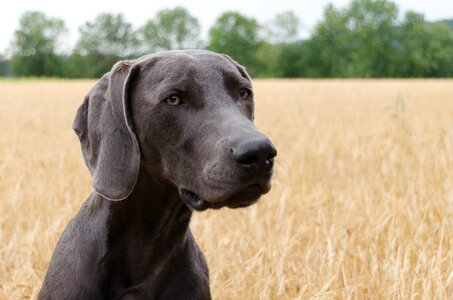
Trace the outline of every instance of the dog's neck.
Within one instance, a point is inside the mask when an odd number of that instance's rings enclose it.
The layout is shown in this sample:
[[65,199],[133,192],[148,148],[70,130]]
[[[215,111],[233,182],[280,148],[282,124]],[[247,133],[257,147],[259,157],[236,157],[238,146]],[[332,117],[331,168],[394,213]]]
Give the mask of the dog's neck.
[[[144,277],[152,268],[157,272],[165,267],[158,264],[163,261],[172,261],[164,259],[161,255],[178,256],[178,251],[183,248],[190,234],[189,227],[192,212],[182,201],[176,188],[168,182],[163,182],[141,169],[136,187],[128,198],[119,202],[109,202],[109,212],[107,248],[110,253],[106,255],[113,261],[113,267],[123,268],[127,265],[130,270],[118,270],[122,272],[133,273],[126,275],[140,280],[140,272]],[[127,260],[127,264],[118,263],[117,260]],[[160,257],[155,257],[158,252]]]

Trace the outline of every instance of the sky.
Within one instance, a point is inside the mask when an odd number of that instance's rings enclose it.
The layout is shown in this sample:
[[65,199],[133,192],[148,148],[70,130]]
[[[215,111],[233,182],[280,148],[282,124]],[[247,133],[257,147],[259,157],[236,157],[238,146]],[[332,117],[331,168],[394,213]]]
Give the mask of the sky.
[[[13,0],[3,5],[0,14],[0,53],[4,53],[9,46],[13,36],[14,31],[18,28],[20,16],[27,10],[40,10],[50,17],[57,17],[64,20],[69,30],[64,40],[64,44],[61,49],[70,49],[78,38],[78,27],[87,21],[93,20],[99,14],[105,12],[120,13],[137,28],[155,16],[156,12],[162,9],[183,6],[200,21],[202,28],[202,38],[207,38],[208,29],[223,12],[230,10],[237,11],[249,17],[254,17],[261,23],[269,21],[278,13],[290,10],[294,11],[302,22],[300,37],[307,37],[321,18],[325,7],[328,3],[332,3],[337,7],[345,7],[351,0],[251,0],[225,0],[221,1],[191,0],[87,0],[66,1],[44,0]],[[436,20],[453,18],[453,0],[393,0],[398,6],[401,14],[409,10],[423,13],[427,19],[432,21]]]

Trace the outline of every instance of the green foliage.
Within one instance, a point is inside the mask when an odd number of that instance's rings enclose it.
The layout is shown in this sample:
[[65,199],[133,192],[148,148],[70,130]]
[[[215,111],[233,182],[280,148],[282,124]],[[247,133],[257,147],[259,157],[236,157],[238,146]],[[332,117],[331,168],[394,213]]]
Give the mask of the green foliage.
[[197,48],[202,44],[199,37],[200,31],[200,26],[199,22],[195,17],[191,16],[185,8],[177,7],[176,8],[163,10],[158,13],[155,19],[150,20],[139,30],[140,34],[140,42],[144,52],[147,53],[164,50],[187,49],[192,49]]
[[447,25],[453,30],[453,19],[448,19],[450,20],[445,20],[441,21],[443,22]]
[[[273,44],[266,41],[261,41],[256,51],[255,56],[256,64],[254,72],[255,72],[255,76],[272,78],[270,77],[280,77],[281,69],[279,65],[279,59],[281,54],[282,46],[279,44]],[[247,64],[245,66],[249,66]]]
[[401,23],[398,19],[398,10],[396,4],[387,0],[354,0],[344,9],[338,9],[331,5],[326,7],[323,20],[318,23],[311,38],[305,42],[305,62],[300,64],[307,71],[295,73],[313,77],[428,77],[451,76],[453,72],[453,31],[443,23],[430,23],[424,20],[423,15],[410,12],[406,14],[405,18]]
[[[232,11],[223,13],[209,30],[209,39],[206,44],[209,50],[227,54],[245,66],[252,76],[263,77],[453,77],[453,19],[436,22],[427,22],[422,14],[408,12],[400,19],[397,5],[390,0],[353,0],[341,9],[331,4],[326,6],[322,17],[307,40],[299,40],[300,21],[294,12],[288,11],[277,14],[272,20],[261,25],[254,19]],[[120,14],[101,14],[96,19],[81,26],[79,40],[70,54],[63,55],[57,50],[58,41],[66,30],[63,20],[48,17],[39,12],[27,12],[20,18],[20,25],[14,36],[8,59],[0,56],[0,76],[59,76],[74,78],[97,78],[108,72],[117,60],[137,57],[144,54],[163,50],[201,48],[200,23],[185,8],[177,7],[161,11],[136,31]]]
[[[293,11],[288,11],[278,14],[269,22],[264,27],[262,33],[262,39],[256,52],[256,59],[258,63],[256,70],[259,77],[295,77],[292,75],[296,72],[295,68],[294,61],[289,61],[295,58],[291,55],[289,55],[290,49],[296,48],[292,46],[298,45],[297,40],[299,32],[300,21]],[[300,61],[300,53],[296,53],[299,56],[296,60]],[[290,72],[287,67],[294,69]]]
[[399,58],[399,76],[404,77],[444,77],[453,75],[453,31],[445,24],[441,22],[437,23],[432,23],[426,22],[423,15],[412,12],[408,12],[405,17],[404,21],[399,30],[401,45],[401,50]]
[[324,13],[324,20],[319,23],[316,27],[312,38],[307,41],[307,48],[313,64],[317,66],[314,76],[320,77],[346,76],[347,69],[350,63],[350,51],[352,43],[352,38],[348,26],[348,17],[344,12],[337,9],[332,5],[328,5]]
[[396,33],[395,29],[398,12],[396,5],[386,0],[353,0],[347,9],[339,10],[330,4],[326,9],[323,20],[317,25],[312,38],[308,41],[309,47],[318,66],[318,76],[323,77],[380,77],[394,73],[396,53]]
[[24,13],[19,21],[20,25],[19,29],[15,31],[11,50],[12,54],[11,59],[11,70],[14,76],[61,76],[63,72],[63,66],[61,61],[56,52],[57,41],[66,30],[63,20],[47,17],[44,13],[34,11]]
[[132,23],[126,22],[122,14],[108,14],[104,13],[97,16],[93,22],[87,22],[79,28],[80,37],[74,50],[83,55],[94,53],[109,55],[126,56],[132,53],[136,42],[135,34],[132,27]]
[[248,70],[251,74],[256,74],[259,68],[258,61],[256,57],[256,52],[261,44],[258,35],[259,26],[255,19],[246,17],[236,12],[224,12],[217,20],[209,32],[210,41],[208,47],[209,50],[227,54],[231,56],[240,63],[246,66]]
[[299,41],[300,42],[291,43],[283,45],[279,58],[279,68],[280,72],[279,77],[291,78],[304,77],[320,77],[318,71],[318,66],[314,64],[315,60],[311,56],[315,54],[310,50],[310,46],[308,43]]
[[90,77],[94,78],[102,76],[106,72],[110,70],[114,63],[121,59],[133,56],[138,43],[136,36],[131,24],[125,21],[124,17],[120,14],[101,14],[92,22],[87,22],[79,28],[80,36],[78,41],[72,54],[68,60],[68,71],[67,75],[70,77]]
[[398,10],[395,4],[387,0],[354,0],[345,12],[350,36],[351,46],[351,50],[350,54],[351,62],[347,71],[347,76],[360,77],[382,77],[386,75],[392,75],[397,64],[395,60],[396,46],[397,37],[395,29],[397,25]]
[[7,77],[9,74],[9,62],[5,57],[5,56],[0,54],[0,77]]
[[298,37],[301,22],[297,16],[293,11],[287,11],[282,13],[277,14],[272,21],[265,26],[265,41],[275,44],[290,43],[296,42]]

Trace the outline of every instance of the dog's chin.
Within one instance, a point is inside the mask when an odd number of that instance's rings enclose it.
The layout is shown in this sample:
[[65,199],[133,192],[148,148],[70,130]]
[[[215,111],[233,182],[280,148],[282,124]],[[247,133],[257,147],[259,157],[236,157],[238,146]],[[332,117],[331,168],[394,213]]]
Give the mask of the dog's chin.
[[227,194],[215,200],[204,199],[194,192],[187,189],[180,189],[180,195],[182,199],[185,203],[190,208],[197,211],[201,211],[205,210],[209,208],[214,209],[218,209],[223,207],[236,208],[246,207],[256,203],[261,196],[269,191],[269,188],[265,187],[265,188],[257,184],[253,184],[244,188],[237,192],[231,194]]

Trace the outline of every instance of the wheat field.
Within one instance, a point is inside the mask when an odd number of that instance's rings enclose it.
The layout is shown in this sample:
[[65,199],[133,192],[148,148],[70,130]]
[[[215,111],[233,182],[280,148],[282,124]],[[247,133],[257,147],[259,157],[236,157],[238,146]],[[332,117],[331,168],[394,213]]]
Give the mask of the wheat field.
[[[277,162],[272,191],[253,207],[237,210],[226,209],[195,213],[191,225],[194,235],[206,256],[210,269],[211,288],[214,299],[452,299],[453,293],[453,80],[255,80],[257,126],[271,137],[278,150]],[[71,128],[76,109],[94,81],[39,81],[1,81],[0,89],[0,299],[23,299],[36,298],[55,244],[65,226],[91,191],[91,180],[82,158],[78,141]]]

